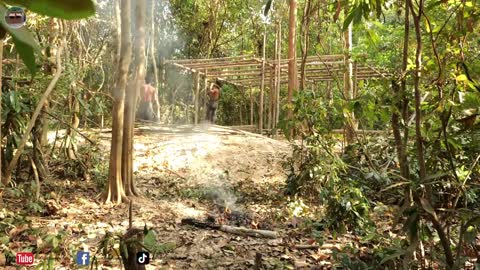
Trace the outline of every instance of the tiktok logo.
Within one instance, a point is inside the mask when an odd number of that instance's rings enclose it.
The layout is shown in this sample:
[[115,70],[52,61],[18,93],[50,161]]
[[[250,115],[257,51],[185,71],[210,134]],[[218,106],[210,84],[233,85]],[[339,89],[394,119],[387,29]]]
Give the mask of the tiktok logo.
[[149,253],[144,251],[140,252],[139,251],[136,255],[136,259],[137,263],[142,265],[149,264],[150,260]]

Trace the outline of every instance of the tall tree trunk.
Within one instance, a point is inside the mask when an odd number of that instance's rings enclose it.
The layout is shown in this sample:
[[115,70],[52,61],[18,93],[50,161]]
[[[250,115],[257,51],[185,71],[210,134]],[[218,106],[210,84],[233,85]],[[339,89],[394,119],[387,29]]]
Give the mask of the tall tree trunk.
[[137,33],[135,39],[136,43],[134,47],[135,49],[135,55],[134,55],[136,71],[134,80],[132,83],[131,87],[127,87],[125,104],[124,119],[125,117],[124,126],[123,149],[122,161],[123,159],[123,180],[125,191],[127,196],[140,195],[134,184],[133,173],[133,138],[134,132],[135,110],[137,99],[137,94],[145,83],[145,28],[146,6],[146,0],[136,0],[135,15],[135,24]]
[[[347,104],[354,98],[353,93],[353,68],[352,63],[350,58],[350,54],[352,49],[352,24],[350,23],[347,30],[344,33],[344,64],[346,68],[344,75],[344,96]],[[345,139],[348,145],[354,141],[356,124],[355,116],[353,112],[345,112]],[[347,13],[348,5],[344,12]]]
[[263,117],[264,107],[264,98],[265,78],[265,62],[266,42],[266,26],[264,26],[263,38],[262,53],[262,67],[261,82],[260,95],[259,100],[260,98],[259,105],[259,133],[262,134],[263,130],[263,125],[264,121]]
[[282,28],[281,21],[279,21],[278,26],[279,26],[278,33],[278,50],[277,59],[278,67],[277,65],[278,70],[277,75],[277,80],[276,101],[276,109],[275,126],[277,127],[279,121],[280,113],[280,104],[281,80],[281,52],[282,46],[281,48],[282,40]]
[[159,89],[159,76],[156,58],[155,41],[155,7],[156,1],[151,1],[152,5],[151,10],[151,30],[150,34],[151,36],[151,55],[154,74],[154,80],[156,92],[154,98],[154,109],[156,116],[156,120],[160,122],[160,110],[159,93],[158,95]]
[[421,100],[420,83],[422,64],[422,55],[423,45],[421,37],[421,28],[420,23],[421,13],[423,9],[423,0],[420,0],[420,5],[419,15],[415,14],[413,3],[411,3],[411,0],[408,0],[413,16],[416,36],[416,40],[417,44],[415,61],[416,69],[414,79],[415,105],[415,119],[416,143],[418,164],[419,168],[420,180],[423,181],[426,176],[426,168],[424,156],[423,139],[422,140],[421,124],[422,118],[420,106],[421,106]]
[[[423,184],[426,179],[427,174],[426,169],[426,164],[424,156],[424,150],[421,126],[422,125],[421,96],[420,84],[422,65],[422,52],[423,48],[421,27],[420,22],[423,15],[424,4],[424,0],[420,0],[418,3],[418,11],[417,15],[412,0],[407,0],[411,14],[412,13],[417,43],[415,61],[414,91],[415,101],[415,123],[416,143],[417,157],[419,172],[419,182]],[[432,193],[431,185],[426,183],[425,187],[426,199],[422,200],[419,195],[416,195],[416,202],[418,206],[424,208],[428,213],[433,226],[437,232],[442,246],[444,250],[447,267],[447,269],[451,269],[454,265],[454,259],[451,247],[451,242],[437,216],[431,205],[427,206],[425,205],[425,201],[430,204]],[[425,208],[431,208],[430,211]]]
[[298,88],[297,68],[296,61],[296,27],[297,5],[297,0],[290,0],[289,15],[289,34],[288,41],[289,39],[288,48],[288,91],[287,102],[289,106],[287,113],[287,118],[291,120],[293,117],[292,105],[293,92],[297,90]]
[[120,51],[121,49],[116,79],[116,85],[113,91],[112,130],[112,134],[109,169],[109,182],[106,193],[106,202],[113,202],[120,203],[124,200],[128,200],[125,195],[125,191],[122,179],[122,149],[123,135],[124,117],[125,91],[127,84],[127,80],[128,72],[132,56],[131,31],[131,0],[119,0],[121,3],[121,42]]
[[301,71],[300,90],[303,90],[305,87],[305,72],[306,60],[308,55],[309,41],[309,31],[311,15],[311,0],[306,0],[303,17],[302,18],[302,56]]
[[[407,161],[406,146],[408,139],[408,127],[406,126],[408,122],[408,99],[406,95],[406,76],[408,61],[408,50],[410,26],[410,19],[409,21],[410,14],[407,1],[405,4],[404,37],[402,67],[402,76],[400,86],[397,85],[397,82],[393,82],[392,87],[395,96],[395,100],[398,100],[395,110],[392,115],[392,128],[396,145],[397,157],[399,161],[400,171],[401,176],[405,179],[409,179],[409,169]],[[400,116],[401,111],[402,119],[404,124],[403,129],[404,129],[403,140],[402,138],[399,118]]]
[[[114,61],[116,67],[117,66],[118,67],[121,57],[122,36],[122,30],[121,26],[122,26],[121,0],[116,0],[115,3],[115,9],[116,29],[117,38],[116,43],[116,49],[117,49],[116,53],[116,57]],[[120,69],[118,68],[115,70],[117,71]]]
[[[2,118],[1,120],[2,112],[2,102],[3,98],[2,93],[2,85],[3,79],[2,81],[1,77],[3,77],[3,44],[4,40],[0,39],[0,179],[2,179],[2,155],[3,151],[2,144],[2,138],[3,138],[1,130],[2,130]],[[2,190],[0,190],[0,206],[1,204]]]

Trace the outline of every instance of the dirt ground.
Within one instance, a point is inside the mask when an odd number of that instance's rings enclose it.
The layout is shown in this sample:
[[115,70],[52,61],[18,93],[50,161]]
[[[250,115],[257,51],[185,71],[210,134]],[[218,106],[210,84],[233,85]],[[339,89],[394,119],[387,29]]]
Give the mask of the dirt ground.
[[[231,128],[208,125],[163,126],[155,125],[146,125],[136,128],[135,135],[134,171],[137,185],[143,196],[135,200],[133,207],[133,225],[142,229],[144,225],[155,230],[160,249],[146,269],[253,269],[258,266],[262,269],[309,269],[313,265],[329,265],[323,260],[331,255],[331,248],[299,250],[292,248],[292,244],[304,244],[310,241],[292,227],[292,219],[288,216],[287,205],[288,201],[282,192],[286,177],[282,163],[290,153],[291,148],[287,142]],[[89,250],[96,260],[99,269],[121,269],[117,253],[112,249],[106,257],[98,251],[108,235],[124,234],[128,227],[128,205],[115,206],[102,203],[95,177],[87,181],[58,179],[44,186],[42,192],[47,193],[58,209],[53,215],[32,217],[32,228],[47,230],[49,235],[56,235],[62,249],[55,254],[64,254],[55,258],[56,269],[76,269],[74,255],[78,249]],[[275,231],[279,237],[272,239],[238,235],[211,229],[182,224],[184,217],[202,221],[210,218],[211,223]],[[37,263],[46,262],[46,255],[52,252],[51,245],[45,245],[45,237],[40,235],[18,242],[19,249],[30,244],[38,254]],[[107,131],[85,132],[99,144],[104,153],[99,163],[108,164],[111,134]],[[11,238],[20,238],[23,232],[21,228],[9,232]],[[82,138],[78,137],[79,144],[86,143]]]

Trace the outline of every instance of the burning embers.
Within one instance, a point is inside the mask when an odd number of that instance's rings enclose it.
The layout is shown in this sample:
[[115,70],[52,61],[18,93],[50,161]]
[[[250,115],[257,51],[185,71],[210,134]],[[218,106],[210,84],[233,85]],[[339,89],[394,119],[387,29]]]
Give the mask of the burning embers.
[[252,216],[255,216],[244,211],[238,210],[232,210],[230,207],[226,206],[217,205],[217,214],[212,214],[208,215],[207,220],[215,223],[220,225],[224,225],[241,226],[250,228],[255,229],[262,229],[259,220]]
[[[191,218],[182,219],[182,225],[191,225],[198,228],[219,230],[228,233],[245,236],[266,238],[270,238],[274,239],[279,237],[278,233],[274,231],[259,229],[264,222],[261,223],[250,215],[245,212],[232,210],[227,207],[218,207],[218,214],[210,214],[204,221]],[[225,225],[230,224],[232,225]]]

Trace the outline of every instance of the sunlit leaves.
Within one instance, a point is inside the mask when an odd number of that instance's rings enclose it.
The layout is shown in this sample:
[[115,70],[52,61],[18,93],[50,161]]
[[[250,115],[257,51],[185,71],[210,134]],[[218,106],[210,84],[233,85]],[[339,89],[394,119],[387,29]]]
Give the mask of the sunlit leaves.
[[343,26],[343,30],[347,29],[349,24],[352,23],[357,24],[361,21],[362,17],[366,19],[371,15],[369,14],[375,13],[377,18],[378,18],[383,14],[383,10],[382,10],[385,5],[385,0],[360,0],[362,1],[355,2],[350,9],[347,16],[344,21]]
[[269,11],[271,8],[273,1],[274,0],[267,0],[267,1],[264,11],[264,16],[267,16]]
[[22,6],[36,13],[43,15],[65,19],[78,19],[85,18],[91,16],[95,14],[95,8],[94,3],[90,0],[5,0],[9,4]]
[[[41,48],[33,37],[33,36],[27,29],[23,27],[19,29],[14,29],[8,26],[4,20],[0,20],[0,24],[3,30],[6,30],[12,37],[17,51],[27,67],[32,74],[35,74],[36,70],[35,57],[35,53],[41,54]],[[4,15],[7,11],[4,5],[0,5],[0,13]]]

